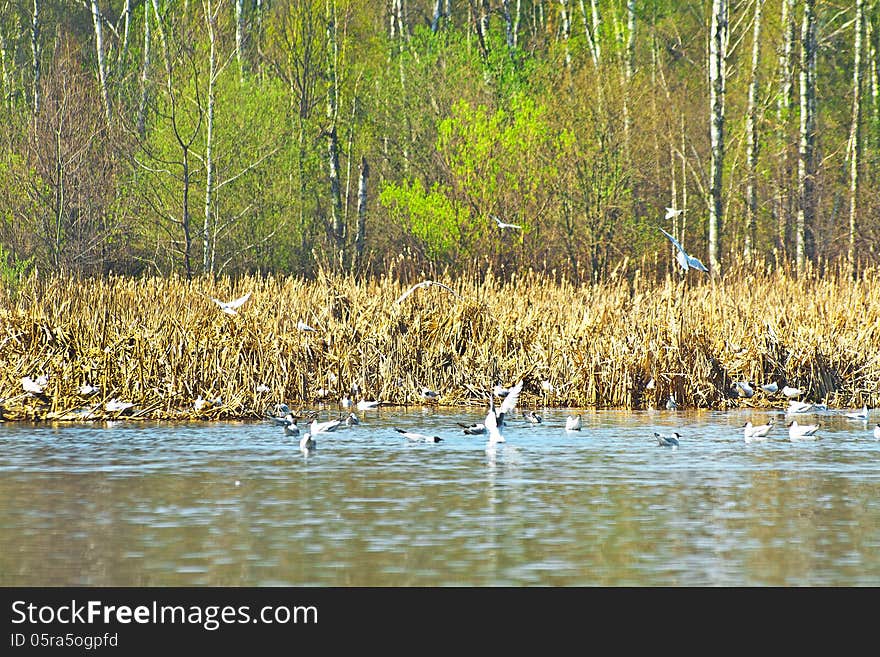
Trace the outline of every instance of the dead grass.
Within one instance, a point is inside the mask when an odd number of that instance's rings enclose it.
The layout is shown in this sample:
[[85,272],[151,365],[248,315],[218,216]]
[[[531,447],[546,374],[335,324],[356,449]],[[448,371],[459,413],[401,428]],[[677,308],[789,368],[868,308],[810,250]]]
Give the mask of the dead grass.
[[[877,406],[880,401],[880,287],[877,271],[869,271],[857,282],[841,277],[799,281],[784,274],[746,273],[717,280],[706,277],[671,278],[659,283],[635,275],[592,286],[577,286],[527,274],[502,283],[491,276],[445,281],[462,299],[436,286],[418,289],[398,305],[394,302],[408,287],[390,278],[366,281],[322,273],[315,281],[272,277],[188,282],[173,278],[73,280],[60,277],[26,281],[16,293],[0,292],[0,408],[5,419],[100,419],[116,416],[104,406],[112,398],[133,402],[132,417],[163,419],[257,418],[278,401],[298,408],[337,403],[356,381],[363,396],[394,404],[422,404],[422,387],[440,391],[442,405],[486,404],[487,392],[494,384],[526,380],[520,405],[635,408],[661,407],[672,393],[682,407],[725,408],[743,404],[784,406],[785,401],[759,393],[745,402],[729,395],[733,380],[748,380],[755,386],[779,380],[805,389],[804,398],[841,407]],[[209,298],[232,299],[250,291],[253,295],[236,316],[225,315]],[[42,396],[24,394],[20,377],[46,375],[49,381]],[[223,403],[196,411],[192,403],[198,397],[220,397]],[[101,387],[98,394],[86,399],[77,390],[85,382]],[[300,318],[318,330],[313,334],[295,328]]]

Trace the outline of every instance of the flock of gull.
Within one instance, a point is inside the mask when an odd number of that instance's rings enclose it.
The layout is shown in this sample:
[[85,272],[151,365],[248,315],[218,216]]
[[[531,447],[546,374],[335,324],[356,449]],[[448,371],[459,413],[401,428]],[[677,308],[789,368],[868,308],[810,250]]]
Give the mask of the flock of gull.
[[[278,404],[272,413],[266,412],[266,418],[283,427],[284,435],[298,438],[301,451],[306,455],[315,449],[319,435],[331,433],[344,426],[352,426],[360,423],[359,417],[351,408],[356,407],[359,412],[377,409],[382,402],[361,400],[355,406],[349,397],[341,399],[341,406],[349,411],[347,417],[318,422],[316,410],[301,415],[296,414],[285,404]],[[523,385],[521,380],[509,389],[498,385],[489,394],[489,408],[483,421],[469,424],[457,422],[463,434],[470,436],[486,436],[486,454],[494,454],[499,445],[506,442],[503,431],[507,421],[516,408]],[[827,405],[790,400],[784,415],[791,420],[786,424],[789,441],[818,440],[821,423],[800,423],[796,418],[814,414],[839,414],[849,420],[860,421],[867,425],[870,411],[867,406],[855,411],[829,411]],[[741,427],[744,441],[750,443],[768,439],[776,426],[776,421],[772,419],[764,424],[756,425],[749,421]],[[412,443],[438,443],[444,440],[439,436],[393,427],[395,431]],[[680,432],[662,433],[654,431],[653,435],[659,447],[679,448],[682,437]],[[582,430],[582,419],[580,415],[569,414],[566,419],[565,432],[575,432]],[[543,417],[533,410],[523,410],[522,419],[533,426],[543,424]],[[435,401],[439,393],[425,389],[422,394],[426,401]],[[308,421],[308,429],[301,435],[298,421],[304,418]],[[802,391],[787,386],[783,394],[795,396]],[[782,390],[775,385],[761,386],[768,393]],[[873,429],[873,437],[880,440],[880,422]],[[745,390],[748,384],[735,384]],[[496,407],[495,397],[502,399]]]
[[[509,389],[497,385],[489,395],[489,408],[483,422],[461,425],[464,435],[487,435],[486,451],[492,453],[505,439],[503,433],[506,418],[515,410],[523,384],[522,380]],[[307,414],[308,428],[301,436],[297,420],[304,419],[283,403],[276,405],[274,413],[267,413],[266,417],[282,427],[286,436],[299,438],[299,448],[305,452],[314,449],[319,435],[333,432],[341,426],[349,426],[360,423],[354,410],[347,417],[318,422],[316,413]],[[789,400],[786,417],[830,412],[827,405],[798,401],[803,392],[798,388],[770,383],[759,387],[765,395],[781,394]],[[689,254],[672,234],[660,228],[673,246],[677,262],[685,273],[691,269],[708,273],[708,268],[697,258]],[[818,440],[821,426],[819,422],[803,424],[793,417],[787,425],[789,440]],[[755,425],[749,421],[742,427],[745,443],[766,440],[777,424],[771,420],[765,424]],[[21,384],[25,395],[43,396],[49,378],[43,375],[36,378],[22,377]],[[211,296],[211,300],[225,314],[234,316],[252,296],[248,293],[228,302]],[[437,281],[426,280],[416,284],[405,291],[394,303],[399,304],[418,289],[437,286],[460,298],[452,288]],[[675,448],[679,447],[682,436],[678,431],[668,434],[653,432],[658,446]],[[731,395],[741,398],[752,398],[756,391],[749,382],[739,381],[732,384]],[[435,443],[443,441],[440,437],[394,428],[409,441]],[[106,411],[122,414],[132,409],[134,403],[113,398],[103,404]],[[200,411],[223,404],[220,397],[205,398],[200,395],[193,404],[195,410]],[[849,420],[868,422],[869,409],[865,406],[859,411],[841,412]],[[568,415],[565,425],[565,431],[581,431],[582,423],[580,415]],[[505,222],[495,215],[489,215],[500,230],[522,230],[522,225]],[[96,396],[99,390],[96,386],[84,383],[77,390],[82,397]],[[523,411],[524,420],[534,425],[542,423],[543,418],[533,411]],[[362,400],[355,405],[359,412],[377,408],[381,402]],[[438,393],[425,388],[421,394],[426,402],[437,401]],[[317,330],[302,320],[297,321],[297,330],[307,333]],[[670,394],[665,405],[667,410],[673,411],[679,408],[674,396]],[[666,220],[676,218],[683,211],[666,207]],[[344,396],[340,405],[348,411],[354,404],[350,398]],[[880,441],[880,422],[873,427],[873,436]],[[256,392],[269,392],[269,388],[261,383]],[[502,399],[497,409],[494,400],[496,396]],[[542,387],[545,391],[550,382],[542,382]],[[648,385],[649,389],[655,387],[652,379]],[[357,392],[353,385],[352,396]]]

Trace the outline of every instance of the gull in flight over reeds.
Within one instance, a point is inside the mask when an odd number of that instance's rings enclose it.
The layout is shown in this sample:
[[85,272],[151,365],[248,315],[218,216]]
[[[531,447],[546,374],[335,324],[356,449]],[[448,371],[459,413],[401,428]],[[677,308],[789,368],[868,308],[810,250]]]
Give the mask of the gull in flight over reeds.
[[317,330],[309,325],[305,322],[301,320],[298,320],[297,325],[297,330],[304,332],[316,332]]
[[671,434],[662,434],[658,432],[654,432],[654,436],[658,442],[658,446],[676,448],[678,447],[681,436],[677,431]]
[[672,219],[679,216],[683,213],[683,209],[678,209],[671,207],[666,207],[666,212],[665,219],[667,220]]
[[791,440],[804,439],[809,439],[813,440],[818,439],[817,432],[820,427],[820,424],[804,425],[800,425],[796,420],[788,425],[789,429],[789,436]]
[[212,301],[216,303],[225,314],[232,315],[237,315],[237,309],[241,307],[251,296],[251,291],[242,296],[242,297],[226,302],[220,300],[212,297]]
[[569,415],[566,420],[565,427],[566,431],[580,431],[582,424],[582,420],[580,415]]
[[401,434],[409,440],[413,442],[419,442],[434,443],[441,442],[442,438],[435,436],[431,436],[416,432],[407,431],[396,427],[394,430]]
[[686,271],[691,268],[706,272],[710,270],[697,258],[688,254],[684,249],[677,239],[667,232],[662,228],[660,228],[661,232],[668,238],[676,249],[676,258],[682,269]]
[[746,442],[750,442],[754,440],[763,440],[768,436],[773,426],[773,421],[763,425],[754,426],[749,420],[744,426],[744,438]]
[[495,215],[490,215],[491,217],[496,223],[499,229],[521,229],[522,227],[521,225],[505,222]]
[[860,421],[866,421],[868,417],[868,408],[866,404],[860,411],[847,412],[845,415],[848,419]]
[[21,383],[24,390],[26,392],[33,395],[39,395],[43,394],[44,389],[48,382],[48,376],[42,375],[35,380],[28,376],[21,377]]
[[450,287],[440,282],[430,280],[426,280],[412,286],[403,293],[394,303],[399,304],[414,292],[419,289],[431,286],[436,286],[446,290],[451,293],[457,298],[461,298],[459,294]]

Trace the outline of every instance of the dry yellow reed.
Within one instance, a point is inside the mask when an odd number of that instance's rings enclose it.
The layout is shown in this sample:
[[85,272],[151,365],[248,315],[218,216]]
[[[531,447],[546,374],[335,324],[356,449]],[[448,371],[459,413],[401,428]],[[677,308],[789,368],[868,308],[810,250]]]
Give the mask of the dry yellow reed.
[[[742,272],[719,280],[707,277],[650,281],[637,274],[583,287],[526,272],[503,282],[491,276],[446,281],[462,298],[436,287],[421,288],[400,303],[394,302],[408,286],[389,277],[364,281],[322,272],[315,281],[275,277],[186,281],[174,278],[31,279],[13,293],[0,291],[0,408],[5,419],[99,419],[118,414],[106,411],[106,402],[114,398],[133,402],[132,417],[166,419],[257,418],[279,401],[295,407],[337,403],[356,382],[362,395],[392,404],[423,404],[422,387],[440,391],[442,405],[484,404],[490,387],[526,379],[521,405],[631,408],[661,407],[671,393],[683,407],[726,408],[739,404],[784,405],[785,401],[759,392],[749,401],[736,400],[729,394],[733,381],[748,380],[755,386],[779,380],[805,389],[805,398],[842,407],[880,404],[880,285],[873,269],[856,282],[844,277],[798,280],[783,273]],[[252,297],[234,317],[222,313],[210,298],[231,299],[249,291]],[[50,379],[42,396],[27,395],[21,387],[21,377],[42,375]],[[97,395],[84,398],[77,390],[84,383],[100,386]],[[196,398],[220,398],[222,403],[195,409]],[[318,329],[313,333],[297,330],[298,319]]]

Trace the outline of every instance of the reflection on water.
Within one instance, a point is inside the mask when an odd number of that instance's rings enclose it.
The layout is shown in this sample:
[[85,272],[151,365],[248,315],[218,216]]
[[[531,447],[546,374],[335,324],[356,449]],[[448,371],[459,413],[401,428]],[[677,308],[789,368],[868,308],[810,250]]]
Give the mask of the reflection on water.
[[[507,442],[487,455],[484,437],[465,436],[456,422],[481,421],[480,413],[422,409],[382,409],[364,414],[361,425],[320,436],[316,450],[305,456],[279,427],[266,423],[63,425],[0,424],[0,585],[7,586],[445,586],[449,585],[652,586],[705,585],[880,586],[880,444],[870,431],[880,418],[861,423],[830,415],[822,418],[821,440],[805,443],[788,442],[782,415],[768,441],[745,444],[740,428],[747,418],[763,423],[772,415],[764,412],[700,413],[585,411],[583,431],[565,432],[566,410],[543,410],[544,424],[533,427],[517,416],[506,429]],[[443,437],[440,444],[410,444],[392,429],[396,426]],[[652,431],[680,431],[682,445],[675,450],[657,447]]]

